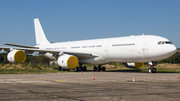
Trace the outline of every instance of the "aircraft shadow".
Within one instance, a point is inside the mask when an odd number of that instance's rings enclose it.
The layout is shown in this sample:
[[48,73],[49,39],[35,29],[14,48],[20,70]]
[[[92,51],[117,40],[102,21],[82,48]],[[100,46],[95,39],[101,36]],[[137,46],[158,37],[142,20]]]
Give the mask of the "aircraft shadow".
[[[133,73],[150,73],[148,71],[134,70],[109,70],[105,71],[102,72],[119,72]],[[163,71],[164,72],[160,71],[155,72],[158,73],[180,73],[180,72],[175,72]],[[95,71],[91,70],[87,70],[82,72],[100,72],[102,71]]]
[[[119,72],[133,73],[150,73],[148,71],[136,70],[107,70],[102,72]],[[166,71],[158,71],[155,73],[180,73],[180,72],[176,72]],[[87,71],[82,71],[85,72],[101,72],[101,71],[85,70]],[[54,68],[52,69],[57,69],[58,71],[58,68]],[[75,72],[77,71],[73,71],[71,72]],[[79,72],[80,72],[80,71],[79,70]]]
[[[128,72],[131,73],[129,72],[136,73],[145,73],[147,72],[143,72],[139,70],[108,70],[106,71],[101,71],[104,72]],[[100,71],[95,71],[91,70],[87,70],[82,72],[102,72]]]

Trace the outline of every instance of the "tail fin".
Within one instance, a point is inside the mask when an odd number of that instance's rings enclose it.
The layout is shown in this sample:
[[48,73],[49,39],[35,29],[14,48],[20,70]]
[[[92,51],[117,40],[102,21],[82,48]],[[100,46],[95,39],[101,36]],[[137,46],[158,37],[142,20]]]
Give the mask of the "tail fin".
[[36,43],[37,45],[44,44],[50,44],[50,43],[47,39],[42,28],[38,18],[34,19],[35,33],[36,39]]

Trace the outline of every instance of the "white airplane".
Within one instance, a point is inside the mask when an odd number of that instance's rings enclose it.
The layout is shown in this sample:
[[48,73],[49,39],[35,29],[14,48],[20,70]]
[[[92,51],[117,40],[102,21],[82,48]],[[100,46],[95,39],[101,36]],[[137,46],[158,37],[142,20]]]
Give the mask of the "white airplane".
[[2,49],[8,52],[8,56],[7,57],[10,62],[22,63],[24,62],[26,58],[26,54],[32,53],[35,51],[40,53],[38,54],[43,54],[50,59],[54,61],[57,61],[58,65],[59,65],[58,70],[70,69],[74,69],[78,71],[86,70],[86,67],[81,66],[84,64],[90,64],[99,65],[98,67],[94,66],[93,70],[96,71],[96,70],[101,71],[99,70],[105,71],[105,67],[102,67],[103,64],[118,62],[122,62],[126,67],[131,68],[135,68],[139,69],[143,67],[145,62],[150,64],[149,72],[155,73],[156,72],[156,68],[152,67],[158,64],[156,63],[161,60],[165,59],[171,56],[176,53],[177,49],[176,49],[175,45],[171,44],[173,43],[167,39],[163,37],[152,35],[144,35],[134,36],[120,37],[112,38],[98,39],[78,41],[51,43],[49,42],[46,37],[39,21],[39,19],[34,19],[35,30],[36,42],[37,45],[33,47],[34,46],[29,46],[13,44],[6,43],[5,45],[15,46],[21,48],[0,47],[0,49]]

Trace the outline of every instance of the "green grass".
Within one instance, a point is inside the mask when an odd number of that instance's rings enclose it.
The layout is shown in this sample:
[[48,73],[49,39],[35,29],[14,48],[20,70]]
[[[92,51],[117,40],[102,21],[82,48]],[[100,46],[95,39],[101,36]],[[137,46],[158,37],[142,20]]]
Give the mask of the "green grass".
[[[55,65],[53,66],[41,64],[34,65],[36,64],[0,64],[0,74],[43,74],[51,72],[52,73],[65,72],[69,72],[67,71],[58,71],[57,67],[59,66]],[[71,69],[70,71],[72,71]]]
[[[74,70],[66,71],[58,71],[57,67],[59,66],[57,65],[53,65],[53,66],[41,64],[0,64],[0,74],[45,74],[50,72],[53,73],[71,72],[74,72]],[[119,63],[113,63],[108,65],[104,65],[106,68],[106,72],[148,72],[148,70],[149,66],[147,65],[146,64],[143,68],[139,69],[133,69],[125,67],[123,64]],[[157,71],[157,73],[180,73],[180,68],[176,67],[172,68],[164,67],[156,67]],[[92,71],[94,65],[90,65],[86,64],[82,66],[86,66],[88,71]]]
[[[145,72],[143,73],[149,72],[148,69],[149,69],[149,65],[145,64],[143,68],[139,69],[134,69],[125,67],[123,64],[119,63],[113,63],[109,64],[108,68],[106,68],[106,71],[110,71],[114,72],[118,71],[116,72]],[[163,67],[155,67],[157,71],[157,73],[180,73],[180,67],[176,67],[170,68],[165,66]],[[85,65],[87,66],[87,70],[92,70],[93,69],[93,65]]]
[[[180,66],[179,68],[177,67],[173,68],[163,67],[154,67],[156,68],[156,72],[159,73],[180,73]],[[146,64],[143,68],[139,69],[141,73],[142,72],[148,72],[149,66],[147,65]]]
[[[20,70],[14,69],[10,69],[8,70],[0,70],[0,74],[42,74],[49,73],[50,71],[48,70],[34,69],[30,69]],[[51,72],[51,73],[55,73],[59,71],[55,70],[51,70]]]

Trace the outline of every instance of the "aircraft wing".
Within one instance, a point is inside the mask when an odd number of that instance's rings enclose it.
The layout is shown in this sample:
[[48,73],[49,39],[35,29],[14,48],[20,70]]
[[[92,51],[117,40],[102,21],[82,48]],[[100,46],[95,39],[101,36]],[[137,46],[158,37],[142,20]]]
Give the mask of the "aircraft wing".
[[80,59],[88,59],[96,57],[98,57],[98,55],[94,53],[83,52],[77,51],[66,51],[52,50],[45,50],[41,49],[29,48],[21,48],[7,47],[0,47],[0,50],[4,49],[2,50],[7,51],[9,51],[14,49],[19,50],[24,50],[25,52],[28,51],[29,53],[29,51],[33,52],[37,51],[35,52],[41,52],[39,53],[43,54],[49,53],[56,54],[62,53],[76,56]]
[[80,59],[88,59],[96,57],[98,57],[100,56],[94,53],[81,52],[75,51],[64,51],[63,53],[76,56]]
[[0,47],[0,50],[4,49],[2,50],[6,51],[9,51],[10,49],[10,47]]
[[29,48],[40,49],[37,47],[35,47],[23,45],[13,44],[9,43],[5,43],[5,45],[13,46],[25,48]]

